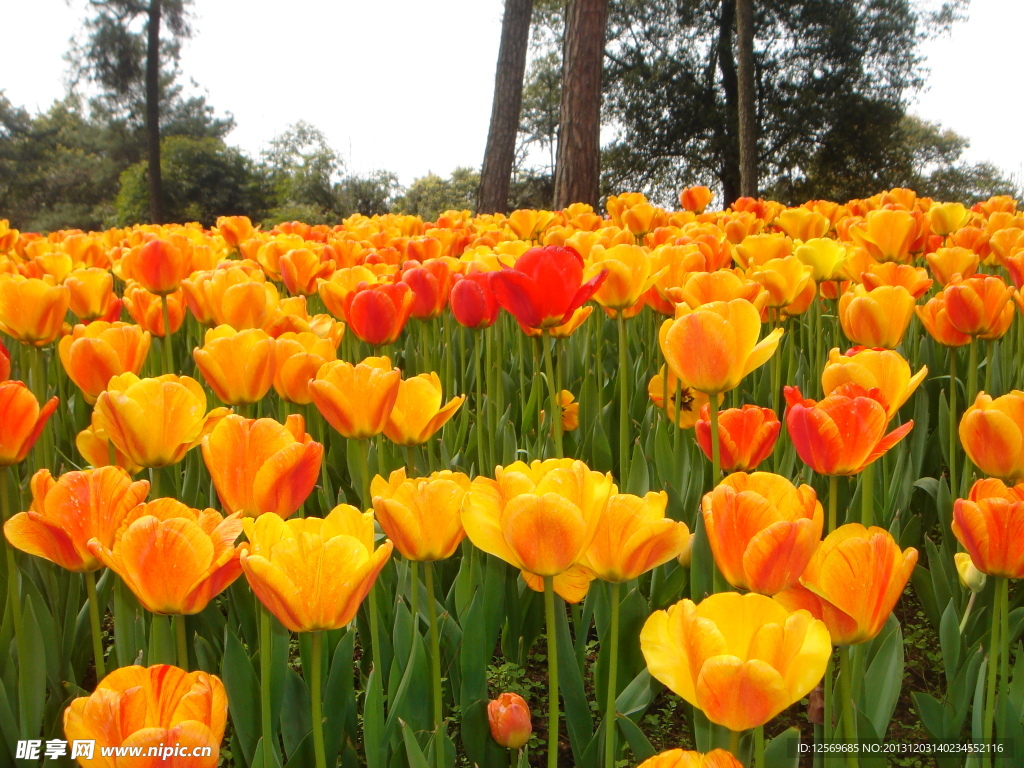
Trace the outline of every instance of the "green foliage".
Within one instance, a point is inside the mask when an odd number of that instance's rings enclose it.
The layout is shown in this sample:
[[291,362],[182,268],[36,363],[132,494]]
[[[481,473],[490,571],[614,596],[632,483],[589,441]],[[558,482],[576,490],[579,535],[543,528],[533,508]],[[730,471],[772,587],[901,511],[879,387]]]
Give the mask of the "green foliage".
[[[269,198],[268,191],[250,159],[236,149],[226,145],[220,139],[174,136],[163,139],[161,147],[161,166],[167,219],[176,222],[196,221],[211,227],[219,215],[244,215],[258,219],[266,213]],[[119,224],[126,225],[145,219],[148,211],[148,193],[145,164],[140,162],[127,169],[121,176],[121,187],[115,202],[115,219]]]
[[404,195],[397,198],[394,205],[395,212],[421,216],[424,220],[431,221],[435,220],[439,214],[447,210],[474,210],[480,177],[478,170],[464,167],[455,169],[449,178],[445,179],[433,173],[415,180]]

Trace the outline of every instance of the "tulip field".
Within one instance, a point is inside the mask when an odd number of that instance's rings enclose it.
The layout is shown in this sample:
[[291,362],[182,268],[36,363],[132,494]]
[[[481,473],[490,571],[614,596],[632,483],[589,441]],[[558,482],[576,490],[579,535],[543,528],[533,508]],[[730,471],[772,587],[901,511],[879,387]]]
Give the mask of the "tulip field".
[[[192,224],[35,234],[0,225],[0,483],[5,540],[0,666],[0,766],[364,768],[804,768],[1011,768],[1024,765],[1024,410],[1024,209],[1000,196],[968,208],[897,189],[843,204],[815,200],[797,207],[743,197],[725,211],[709,211],[710,190],[693,186],[667,211],[632,193],[609,197],[603,215],[584,205],[490,216],[449,210],[432,222],[405,215],[353,216],[333,227],[292,222],[261,230],[244,217],[222,217],[213,230]],[[932,667],[918,671],[922,645]]]

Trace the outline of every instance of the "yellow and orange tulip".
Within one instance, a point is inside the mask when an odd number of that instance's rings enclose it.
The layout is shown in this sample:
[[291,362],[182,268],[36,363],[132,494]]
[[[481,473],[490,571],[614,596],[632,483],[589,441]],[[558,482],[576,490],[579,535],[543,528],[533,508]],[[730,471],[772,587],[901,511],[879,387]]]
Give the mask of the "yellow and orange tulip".
[[886,349],[872,349],[856,347],[842,355],[837,348],[831,350],[822,375],[822,389],[826,396],[849,384],[857,384],[865,390],[877,390],[872,395],[885,407],[887,416],[890,420],[918,387],[927,375],[928,370],[925,365],[915,374],[911,375],[911,368],[906,359],[897,352]]
[[398,388],[398,393],[383,430],[385,435],[393,442],[399,445],[410,446],[423,444],[433,436],[455,413],[465,400],[465,396],[457,396],[444,405],[440,379],[436,373],[432,372],[401,381]]
[[238,331],[226,324],[206,331],[204,346],[194,350],[193,356],[197,366],[208,384],[221,401],[229,405],[239,405],[254,404],[263,398],[272,386],[274,374],[275,341],[263,330],[253,329]]
[[47,421],[58,405],[58,398],[52,397],[41,409],[37,399],[22,381],[0,381],[0,423],[3,427],[0,431],[0,468],[17,464],[24,460],[40,435]]
[[58,344],[59,357],[67,375],[82,391],[87,402],[94,403],[101,392],[105,390],[110,379],[114,376],[129,372],[139,375],[150,348],[151,335],[139,326],[116,322],[95,321],[87,325],[77,324],[71,334],[63,337]]
[[850,341],[862,346],[894,349],[900,345],[910,320],[914,313],[915,299],[903,286],[883,286],[870,290],[861,285],[856,285],[852,290],[845,293],[839,298],[839,317],[843,332]]
[[383,531],[406,559],[417,561],[434,561],[451,557],[465,536],[461,515],[464,498],[470,486],[470,480],[465,474],[446,470],[437,472],[423,478],[407,478],[405,468],[392,471],[387,481],[378,474],[372,481],[370,490],[377,519]]
[[70,292],[66,286],[55,284],[52,278],[38,279],[9,274],[0,274],[0,331],[21,342],[38,347],[44,346],[52,342],[60,335],[70,300]]
[[1014,390],[1008,394],[995,398],[983,392],[979,393],[974,403],[969,406],[962,417],[959,426],[960,441],[968,457],[981,472],[1013,484],[1024,480],[1024,391]]
[[308,386],[309,395],[321,414],[335,430],[345,437],[351,439],[364,439],[380,434],[384,431],[397,398],[401,381],[401,372],[391,366],[391,361],[385,357],[374,358],[370,357],[355,365],[344,361],[333,361],[322,366]]
[[1024,538],[1024,486],[1008,487],[999,479],[982,479],[973,484],[968,499],[957,499],[954,504],[952,530],[957,539],[967,551],[969,560],[981,575],[970,575],[967,565],[957,561],[958,570],[968,587],[974,590],[979,581],[983,587],[985,575],[1014,579],[1024,579],[1024,549],[1020,546]]

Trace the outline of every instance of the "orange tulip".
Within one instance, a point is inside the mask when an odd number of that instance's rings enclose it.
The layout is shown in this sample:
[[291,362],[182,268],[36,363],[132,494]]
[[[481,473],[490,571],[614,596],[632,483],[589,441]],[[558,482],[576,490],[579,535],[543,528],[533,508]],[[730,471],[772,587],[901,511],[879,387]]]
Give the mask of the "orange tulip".
[[279,266],[283,283],[290,294],[308,296],[316,294],[318,280],[328,278],[336,270],[333,262],[329,260],[323,260],[321,256],[309,248],[300,248],[287,251],[280,259]]
[[553,577],[554,590],[569,602],[577,602],[585,596],[593,575],[580,563],[593,539],[610,496],[616,491],[611,476],[592,471],[582,462],[569,459],[534,461],[529,467],[521,461],[497,469],[495,480],[481,476],[474,479],[464,504],[462,518],[468,536],[476,547],[519,568],[528,586],[537,591],[543,591],[543,577]]
[[971,250],[960,247],[952,247],[950,248],[940,248],[933,253],[926,254],[925,258],[936,281],[943,287],[952,280],[954,274],[958,274],[963,278],[968,278],[974,275],[980,263],[980,257]]
[[[722,411],[718,417],[721,468],[726,472],[745,471],[755,468],[771,454],[781,429],[781,423],[772,409],[746,404],[741,409],[733,408]],[[709,404],[704,404],[700,411],[700,415],[695,424],[695,436],[698,444],[710,461],[712,457],[712,440]]]
[[204,378],[222,402],[232,405],[255,404],[266,395],[273,383],[275,342],[266,332],[255,328],[236,332],[231,326],[222,325],[206,331],[204,347],[194,350],[193,357]]
[[1011,301],[1015,291],[999,277],[990,274],[960,280],[954,277],[943,291],[946,310],[951,324],[962,333],[985,340],[999,339],[1007,332],[1014,317],[1014,307]]
[[831,226],[830,219],[820,213],[803,207],[785,209],[779,214],[774,223],[790,237],[796,240],[807,241],[824,238]]
[[236,249],[244,242],[252,237],[255,230],[248,216],[220,216],[216,222],[217,231],[224,240],[229,248]]
[[241,564],[251,588],[259,600],[289,631],[300,632],[340,629],[350,623],[391,554],[394,545],[387,540],[374,550],[374,525],[372,512],[362,513],[354,507],[342,504],[336,507],[324,518],[297,518],[286,521],[276,515],[264,515],[256,519],[246,518],[243,523],[250,546],[241,556]]
[[370,490],[377,519],[383,531],[406,560],[431,561],[446,559],[452,555],[466,535],[461,518],[463,502],[470,485],[469,478],[462,473],[447,471],[434,472],[428,477],[411,479],[406,476],[405,468],[392,471],[387,481],[379,475],[373,479]]
[[[148,291],[138,283],[129,282],[125,289],[123,305],[134,322],[153,335],[161,338],[165,336],[161,297]],[[168,308],[168,316],[171,334],[177,333],[183,323],[185,311],[184,296],[180,291],[166,296]]]
[[562,389],[559,395],[559,403],[560,407],[562,428],[563,432],[568,432],[575,431],[579,426],[579,403],[574,402],[574,395],[567,390]]
[[0,424],[4,425],[0,431],[0,468],[19,463],[24,460],[40,435],[47,421],[58,405],[58,398],[52,397],[41,409],[36,398],[24,383],[19,381],[1,381],[0,386]]
[[915,311],[922,324],[935,341],[942,345],[949,347],[959,347],[970,343],[972,336],[958,331],[950,319],[944,290],[940,292],[930,299],[922,306],[916,306]]
[[39,348],[52,342],[59,336],[70,301],[69,289],[65,286],[54,284],[52,278],[33,279],[11,274],[0,274],[0,331],[19,341]]
[[894,349],[900,345],[914,311],[915,302],[913,296],[902,286],[882,286],[869,291],[861,284],[839,297],[839,316],[843,332],[853,343],[871,347]]
[[765,472],[747,473],[739,472],[727,476],[714,490],[703,497],[702,510],[706,531],[716,563],[727,581],[735,587],[772,596],[795,583],[803,572],[820,541],[824,520],[822,505],[809,485],[795,486],[782,476]]
[[422,320],[429,320],[440,315],[447,303],[451,291],[452,279],[451,269],[446,261],[439,259],[433,259],[422,264],[416,261],[406,262],[399,278],[401,282],[409,286],[413,293],[413,301],[410,313],[412,317]]
[[826,626],[803,610],[791,613],[765,595],[726,592],[711,595],[696,605],[685,599],[665,611],[655,611],[647,620],[640,634],[640,645],[651,675],[694,706],[702,710],[710,721],[738,732],[762,725],[811,692],[823,676],[832,651]]
[[871,640],[879,634],[905,587],[918,559],[918,552],[913,547],[903,551],[888,532],[878,527],[866,528],[862,525],[854,523],[841,526],[826,537],[813,556],[798,584],[775,596],[775,600],[790,610],[806,609],[826,624],[834,646],[853,645]]
[[322,366],[308,386],[309,395],[321,414],[335,430],[345,437],[351,439],[365,439],[382,433],[396,402],[401,382],[401,372],[391,366],[391,361],[387,357],[374,358],[370,357],[355,365],[345,361],[330,362]]
[[149,351],[151,335],[138,326],[117,322],[96,321],[87,325],[77,324],[71,334],[63,337],[58,346],[60,360],[68,376],[82,391],[87,402],[94,403],[99,394],[105,390],[111,377],[128,372],[139,374]]
[[352,332],[361,340],[375,346],[381,346],[393,343],[401,333],[411,314],[415,297],[413,291],[403,282],[366,286],[349,293],[344,299],[344,318]]
[[211,271],[198,272],[182,282],[183,297],[193,315],[200,323],[211,325],[229,325],[236,329],[263,328],[272,317],[279,301],[278,291],[273,284],[266,281],[266,277],[257,264],[250,262],[226,262],[237,266],[221,267]]
[[499,695],[497,699],[489,701],[487,708],[489,725],[492,737],[499,745],[511,749],[519,749],[527,743],[532,733],[531,713],[527,704],[523,698],[515,693],[506,692]]
[[94,412],[93,429],[103,431],[116,449],[135,465],[153,468],[167,466],[181,461],[187,451],[199,444],[203,436],[215,426],[216,421],[227,413],[226,409],[216,409],[208,413],[206,396],[200,384],[192,378],[168,374],[155,378],[141,379],[130,372],[110,379],[107,390],[99,395]]
[[716,749],[704,754],[694,751],[686,751],[677,748],[659,754],[641,763],[637,768],[743,768],[742,764],[729,752],[723,749]]
[[871,395],[886,408],[887,419],[891,419],[918,387],[929,371],[925,365],[912,377],[909,363],[898,353],[890,350],[853,347],[844,356],[836,349],[832,349],[822,375],[822,388],[826,396],[849,384],[857,384],[865,390],[878,390]]
[[[664,410],[669,418],[681,429],[688,429],[694,426],[704,408],[709,402],[709,396],[685,386],[679,387],[677,399],[677,377],[669,370],[667,374],[668,379],[666,383],[666,367],[662,366],[659,372],[649,381],[648,394],[655,407]],[[720,394],[716,396],[719,403],[723,402],[724,396]]]
[[717,301],[730,301],[736,299],[744,299],[753,303],[759,313],[766,307],[769,295],[761,284],[748,279],[738,270],[720,270],[713,272],[696,272],[689,275],[680,287],[668,291],[670,296],[686,304],[694,310],[706,304]]
[[94,267],[72,270],[63,283],[69,290],[69,309],[81,320],[90,321],[100,319],[112,321],[120,316],[121,302],[113,292],[113,276],[107,269]]
[[8,380],[10,376],[11,368],[11,361],[10,354],[5,345],[0,341],[0,382]]
[[795,256],[791,255],[781,258],[771,259],[763,263],[751,266],[747,271],[746,278],[763,286],[768,296],[767,306],[773,308],[781,308],[792,304],[804,291],[812,280],[813,269]]
[[238,558],[243,548],[233,546],[242,530],[242,522],[237,514],[225,518],[213,509],[196,510],[172,498],[163,498],[136,506],[125,518],[111,547],[95,537],[88,542],[89,551],[120,576],[146,610],[159,614],[195,614],[205,609],[209,602],[232,583],[242,573]]
[[693,311],[681,304],[676,320],[667,320],[662,324],[659,336],[660,346],[670,369],[678,378],[700,392],[715,394],[728,391],[738,386],[743,377],[767,361],[776,350],[783,331],[778,327],[758,343],[761,323],[758,311],[750,302],[739,299],[726,302],[713,302]]
[[[189,673],[174,666],[158,665],[150,667],[128,666],[113,671],[102,680],[91,695],[74,699],[64,713],[64,738],[70,741],[94,741],[94,759],[80,759],[82,765],[99,766],[130,765],[134,768],[215,768],[220,760],[220,747],[227,721],[228,701],[224,686],[219,678],[201,671]],[[107,758],[100,756],[109,748],[137,749],[140,757]]]
[[76,447],[89,466],[96,468],[111,466],[121,467],[133,476],[141,471],[142,467],[134,463],[122,452],[116,449],[110,442],[105,431],[95,426],[96,416],[94,410],[92,423],[77,435],[75,441]]
[[649,492],[643,497],[627,494],[614,494],[609,497],[607,505],[599,520],[594,538],[581,561],[595,576],[609,582],[620,583],[636,579],[642,574],[677,557],[689,542],[689,530],[685,523],[675,521],[664,516],[668,498],[666,492]]
[[222,506],[226,511],[254,517],[267,513],[273,513],[285,518],[295,513],[313,490],[321,468],[323,446],[315,442],[306,434],[303,416],[292,414],[283,425],[270,418],[253,420],[232,414],[219,421],[210,433],[202,439],[202,453]]
[[735,257],[738,264],[745,269],[749,269],[755,266],[763,265],[772,260],[785,258],[793,253],[793,243],[791,239],[780,233],[750,235],[746,237],[735,247]]
[[1014,390],[1009,393],[995,399],[983,392],[978,393],[975,402],[968,407],[961,419],[959,427],[960,441],[970,459],[980,471],[1010,483],[1016,483],[1024,479],[1024,391]]
[[621,244],[606,248],[599,247],[592,249],[588,266],[584,273],[586,280],[599,275],[602,270],[607,271],[607,275],[594,294],[593,299],[602,306],[612,310],[622,311],[636,304],[644,293],[651,288],[661,275],[661,271],[655,271],[651,257],[647,250],[636,245]]
[[903,287],[917,300],[928,291],[933,282],[924,268],[905,264],[898,264],[891,262],[885,262],[869,265],[866,271],[861,272],[858,277],[869,292],[883,285]]
[[854,243],[866,249],[871,256],[878,261],[907,262],[918,238],[918,220],[911,211],[887,209],[870,210],[862,223],[849,229],[849,233]]
[[433,436],[455,413],[465,400],[465,396],[457,396],[442,406],[443,399],[440,379],[435,371],[401,381],[398,388],[398,393],[384,427],[384,434],[393,442],[399,445],[410,446],[423,444]]
[[1009,488],[998,479],[986,479],[975,482],[967,499],[957,499],[954,504],[952,530],[958,541],[964,546],[977,570],[986,575],[1013,579],[1024,579],[1024,547],[1019,546],[1024,539],[1024,486]]
[[121,267],[123,278],[137,281],[148,291],[159,296],[169,295],[177,292],[183,279],[192,271],[190,258],[176,243],[161,239],[153,239],[134,249],[122,258]]
[[847,384],[818,402],[803,398],[798,387],[785,386],[784,392],[788,405],[786,416],[787,429],[800,458],[817,473],[827,475],[850,475],[859,473],[868,465],[883,455],[909,432],[913,425],[911,420],[885,435],[888,419],[885,406],[874,396],[857,384]]
[[55,482],[47,469],[38,470],[32,479],[33,504],[29,510],[15,514],[4,525],[4,532],[9,542],[17,549],[48,560],[69,571],[82,572],[99,570],[103,564],[87,549],[89,540],[95,538],[107,547],[112,546],[117,532],[128,513],[144,500],[150,488],[147,481],[132,482],[130,475],[118,467],[105,468],[64,473]]
[[333,340],[321,338],[312,332],[293,333],[287,332],[276,338],[273,385],[279,396],[289,402],[303,405],[312,402],[308,386],[325,363],[336,360],[336,345]]
[[684,210],[693,212],[699,214],[703,213],[712,198],[712,192],[707,186],[693,186],[685,189],[680,193],[680,204]]

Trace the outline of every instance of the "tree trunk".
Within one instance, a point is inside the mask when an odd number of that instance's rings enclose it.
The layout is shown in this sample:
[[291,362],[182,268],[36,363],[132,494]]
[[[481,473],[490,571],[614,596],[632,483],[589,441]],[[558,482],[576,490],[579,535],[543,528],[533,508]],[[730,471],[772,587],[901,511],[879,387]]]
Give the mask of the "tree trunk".
[[163,223],[163,208],[160,160],[160,95],[159,91],[160,67],[160,34],[161,0],[150,0],[148,27],[148,40],[146,70],[146,129],[148,164],[148,182],[150,217],[152,223],[159,224]]
[[753,0],[736,0],[737,57],[738,71],[738,96],[741,192],[742,196],[758,197],[757,148],[757,132],[755,82],[753,54]]
[[533,0],[505,0],[505,5],[495,78],[495,85],[488,137],[482,168],[478,198],[478,214],[503,213],[507,212],[511,173],[514,162],[516,140],[518,132]]
[[554,207],[560,209],[578,201],[596,206],[599,201],[601,80],[604,51],[608,0],[568,0],[566,15],[559,134],[556,163]]
[[736,0],[722,0],[719,22],[718,61],[722,77],[722,89],[724,94],[726,111],[725,119],[721,132],[722,167],[719,176],[723,189],[723,208],[728,208],[741,195],[740,188],[739,145],[737,138],[738,122],[738,87],[733,48],[733,29],[736,13]]

